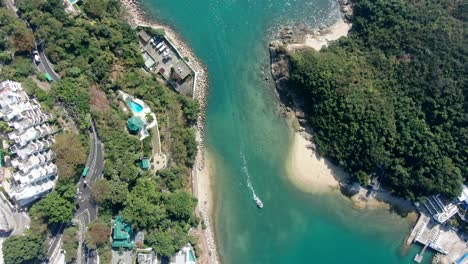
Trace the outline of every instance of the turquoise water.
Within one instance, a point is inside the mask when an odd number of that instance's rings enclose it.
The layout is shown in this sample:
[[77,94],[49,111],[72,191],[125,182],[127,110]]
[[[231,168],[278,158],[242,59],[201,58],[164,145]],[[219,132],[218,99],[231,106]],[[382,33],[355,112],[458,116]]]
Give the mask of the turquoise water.
[[194,253],[191,249],[189,252],[189,261],[195,262],[196,260]]
[[129,101],[131,102],[128,102],[128,105],[133,112],[138,113],[142,112],[144,107],[139,104],[133,101]]
[[[366,211],[353,209],[350,203],[339,194],[313,195],[300,192],[289,181],[285,173],[285,159],[291,142],[291,132],[285,120],[279,115],[277,98],[273,89],[264,79],[263,71],[268,71],[268,33],[276,24],[286,22],[308,22],[316,25],[334,21],[339,13],[335,1],[323,0],[223,0],[143,0],[144,8],[154,17],[170,25],[184,37],[208,68],[210,85],[209,104],[207,111],[206,136],[206,146],[217,169],[212,173],[216,178],[216,203],[215,218],[216,236],[223,263],[412,263],[412,259],[419,248],[414,247],[408,252],[402,252],[401,245],[410,228],[410,223],[387,210]],[[254,193],[264,202],[264,209],[258,209],[252,199]]]

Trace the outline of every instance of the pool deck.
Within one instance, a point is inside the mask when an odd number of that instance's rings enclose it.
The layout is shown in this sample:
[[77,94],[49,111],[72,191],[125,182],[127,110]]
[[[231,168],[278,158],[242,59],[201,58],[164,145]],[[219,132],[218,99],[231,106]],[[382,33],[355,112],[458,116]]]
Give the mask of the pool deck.
[[[145,124],[144,128],[139,132],[140,138],[138,139],[142,140],[150,135],[149,131],[152,130],[155,138],[152,140],[153,150],[152,165],[152,169],[156,171],[165,168],[167,165],[167,159],[166,155],[162,152],[161,145],[161,141],[160,137],[159,128],[156,116],[151,110],[149,106],[143,101],[129,94],[122,91],[118,91],[125,105],[124,111],[131,111],[133,115],[138,117],[142,119]],[[143,108],[141,111],[137,112],[132,109],[128,105],[128,101],[132,101],[138,104]],[[153,120],[149,125],[146,117],[148,114],[152,116]]]
[[[132,112],[134,116],[141,118],[145,124],[145,127],[139,132],[140,136],[140,140],[142,140],[148,136],[150,135],[149,130],[154,127],[158,126],[156,116],[151,110],[149,106],[141,100],[130,95],[122,91],[119,91],[120,96],[121,95],[122,99],[126,104],[128,109]],[[143,107],[142,111],[138,112],[135,111],[128,106],[128,101],[132,101],[142,106]],[[146,116],[148,115],[148,114],[152,116],[153,120],[152,122],[148,124]]]

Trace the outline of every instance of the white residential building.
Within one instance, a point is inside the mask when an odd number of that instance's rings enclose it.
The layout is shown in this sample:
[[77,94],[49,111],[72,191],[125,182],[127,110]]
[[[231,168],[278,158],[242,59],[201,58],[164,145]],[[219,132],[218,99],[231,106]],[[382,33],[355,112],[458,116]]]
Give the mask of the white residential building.
[[57,177],[57,168],[53,162],[55,155],[50,149],[54,142],[53,135],[56,130],[46,123],[52,116],[42,112],[40,104],[34,99],[30,99],[28,95],[23,90],[20,83],[11,81],[5,81],[0,84],[0,119],[6,122],[14,131],[7,134],[7,139],[11,141],[10,151],[13,155],[11,164],[14,168],[10,189],[8,191],[10,198],[21,206],[26,205],[35,200],[47,194],[53,190]]

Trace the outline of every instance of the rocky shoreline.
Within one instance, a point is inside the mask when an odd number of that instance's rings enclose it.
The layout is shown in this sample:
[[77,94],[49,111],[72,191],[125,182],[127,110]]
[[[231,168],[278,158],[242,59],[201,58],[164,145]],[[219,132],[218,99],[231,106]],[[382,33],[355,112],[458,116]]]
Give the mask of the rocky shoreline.
[[[312,48],[318,50],[323,47],[327,46],[330,40],[335,40],[342,36],[346,35],[351,26],[350,21],[352,14],[352,3],[347,0],[340,0],[339,2],[341,11],[343,16],[339,21],[329,26],[316,29],[310,29],[302,25],[282,27],[275,36],[275,40],[271,41],[269,47],[271,63],[271,73],[272,77],[275,82],[276,89],[280,98],[282,115],[290,120],[296,133],[300,134],[307,142],[304,147],[308,150],[303,149],[304,153],[316,152],[316,147],[313,141],[313,130],[307,124],[304,112],[308,110],[303,100],[303,96],[292,91],[289,82],[291,68],[289,58],[289,54],[305,49]],[[334,184],[339,185],[342,193],[350,198],[356,208],[364,209],[387,208],[391,207],[403,217],[409,213],[415,211],[413,204],[406,200],[394,196],[389,192],[382,189],[375,192],[373,198],[366,195],[367,189],[360,187],[357,192],[349,193],[352,184],[348,175],[344,175],[337,177],[338,168],[332,173],[336,181]],[[307,36],[317,41],[314,46],[308,45],[305,40]],[[312,182],[312,179],[303,180],[302,188],[306,181]],[[343,28],[346,24],[348,28]],[[318,185],[315,180],[314,185]]]
[[[199,173],[205,169],[205,156],[204,149],[205,138],[204,134],[205,114],[207,104],[208,88],[208,77],[206,68],[195,55],[189,46],[184,42],[180,36],[169,27],[163,24],[155,22],[148,18],[145,13],[141,8],[138,0],[119,0],[127,13],[127,21],[132,27],[143,26],[151,27],[157,29],[163,29],[167,38],[175,45],[182,56],[188,58],[188,63],[195,70],[197,77],[196,85],[194,88],[194,98],[199,102],[200,110],[196,125],[197,154],[193,171],[195,179]],[[211,221],[210,211],[208,205],[204,203],[199,203],[198,208],[199,214],[203,221],[205,227],[202,234],[203,243],[207,248],[202,251],[202,259],[204,259],[209,263],[216,264],[220,262],[214,237],[214,230]],[[197,187],[193,187],[195,195],[198,193]],[[197,180],[192,179],[192,184],[197,185]]]

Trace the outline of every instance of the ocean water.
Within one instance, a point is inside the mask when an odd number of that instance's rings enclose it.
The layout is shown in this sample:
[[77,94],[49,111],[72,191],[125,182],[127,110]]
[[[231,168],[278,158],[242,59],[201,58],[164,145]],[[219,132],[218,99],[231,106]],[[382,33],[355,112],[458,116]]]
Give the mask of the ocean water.
[[[304,22],[313,25],[324,25],[332,23],[340,15],[335,0],[143,0],[143,7],[152,17],[173,27],[193,48],[195,52],[208,68],[210,88],[206,128],[207,148],[216,164],[216,201],[215,218],[216,238],[223,263],[411,263],[414,256],[420,248],[414,246],[408,250],[402,250],[402,243],[411,227],[407,221],[387,210],[354,210],[349,201],[337,193],[314,195],[300,192],[289,181],[285,173],[286,156],[292,139],[290,129],[278,110],[278,100],[273,89],[265,79],[268,75],[268,36],[277,24]],[[255,194],[264,202],[264,209],[258,209],[252,199]]]

